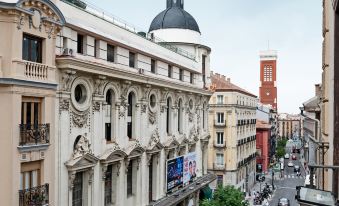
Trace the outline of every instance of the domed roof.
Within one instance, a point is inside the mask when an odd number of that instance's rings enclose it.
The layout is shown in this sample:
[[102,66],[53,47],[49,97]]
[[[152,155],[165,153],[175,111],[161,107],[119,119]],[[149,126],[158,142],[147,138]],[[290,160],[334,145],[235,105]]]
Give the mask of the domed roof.
[[200,30],[198,25],[196,21],[193,17],[192,15],[191,15],[183,9],[183,1],[177,0],[178,1],[174,0],[173,1],[169,0],[167,2],[167,9],[163,11],[154,18],[149,29],[149,33],[150,32],[154,30],[172,28],[187,29],[195,31],[200,33]]

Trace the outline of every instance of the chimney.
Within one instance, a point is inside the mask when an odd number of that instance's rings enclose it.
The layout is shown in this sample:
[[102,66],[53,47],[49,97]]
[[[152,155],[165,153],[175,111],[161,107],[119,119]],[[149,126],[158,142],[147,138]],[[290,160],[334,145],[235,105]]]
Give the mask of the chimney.
[[226,76],[224,75],[221,76],[223,80],[226,80]]
[[315,84],[315,95],[319,97],[321,96],[321,85],[319,84]]
[[215,75],[219,78],[220,78],[220,74],[219,73],[215,73]]
[[231,83],[231,79],[229,78],[227,78],[227,82]]

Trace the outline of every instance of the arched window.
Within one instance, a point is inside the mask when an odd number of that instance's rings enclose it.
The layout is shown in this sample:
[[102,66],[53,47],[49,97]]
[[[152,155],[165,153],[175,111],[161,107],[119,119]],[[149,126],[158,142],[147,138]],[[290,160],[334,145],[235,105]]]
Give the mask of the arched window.
[[168,98],[167,101],[167,108],[166,123],[166,130],[168,135],[171,135],[172,131],[172,127],[171,129],[172,125],[172,102],[171,98]]
[[178,132],[181,133],[183,132],[183,106],[182,99],[179,99],[178,108]]
[[112,90],[108,90],[106,94],[106,101],[104,105],[105,119],[104,118],[105,128],[105,138],[108,142],[112,141],[112,136],[114,136],[115,126],[114,118],[115,116],[115,108],[114,94]]
[[127,124],[127,136],[131,139],[135,138],[135,124],[134,126],[135,120],[135,114],[136,98],[134,93],[132,92],[130,92],[128,96],[128,107]]

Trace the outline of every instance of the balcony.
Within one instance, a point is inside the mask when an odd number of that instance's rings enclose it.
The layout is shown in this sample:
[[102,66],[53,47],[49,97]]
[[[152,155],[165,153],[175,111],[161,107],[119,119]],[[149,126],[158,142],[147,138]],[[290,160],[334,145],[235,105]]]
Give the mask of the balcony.
[[226,146],[225,142],[221,143],[222,144],[218,143],[215,139],[214,141],[214,147],[217,148],[221,148],[221,149],[226,147]]
[[45,184],[40,186],[39,186],[23,190],[19,190],[19,206],[32,206],[34,205],[39,206],[48,205],[49,203],[49,184]]
[[215,127],[226,127],[226,122],[224,121],[225,122],[221,122],[215,121],[214,124]]
[[37,148],[41,150],[43,149],[47,149],[49,145],[50,140],[49,137],[50,129],[50,125],[48,124],[34,124],[36,125],[28,124],[20,124],[20,133],[19,150],[23,150],[27,151],[28,150],[32,150],[33,148]]
[[12,72],[16,73],[11,75],[17,78],[30,81],[36,81],[46,83],[55,83],[55,67],[39,63],[22,60],[13,60],[13,68]]
[[227,165],[223,164],[214,163],[213,166],[213,170],[217,170],[221,171],[225,170],[226,166]]

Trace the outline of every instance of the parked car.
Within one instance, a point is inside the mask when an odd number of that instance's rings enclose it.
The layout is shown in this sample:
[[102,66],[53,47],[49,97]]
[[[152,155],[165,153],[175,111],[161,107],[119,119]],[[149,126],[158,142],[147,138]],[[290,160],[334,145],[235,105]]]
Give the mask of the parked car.
[[292,160],[297,160],[297,159],[296,155],[292,155]]
[[294,165],[292,161],[289,161],[288,163],[288,167],[293,167]]
[[286,198],[280,198],[278,204],[278,206],[290,206],[290,201]]
[[283,163],[284,162],[284,158],[280,158],[279,160],[281,164],[281,161]]
[[299,165],[295,165],[294,168],[294,172],[300,172],[300,168]]
[[289,159],[290,157],[290,156],[287,152],[284,157],[285,159]]

